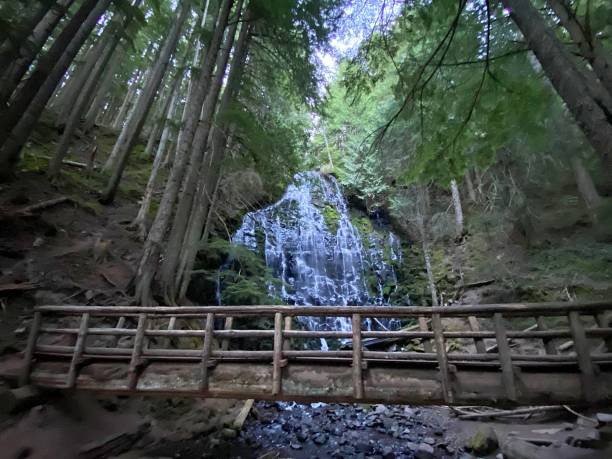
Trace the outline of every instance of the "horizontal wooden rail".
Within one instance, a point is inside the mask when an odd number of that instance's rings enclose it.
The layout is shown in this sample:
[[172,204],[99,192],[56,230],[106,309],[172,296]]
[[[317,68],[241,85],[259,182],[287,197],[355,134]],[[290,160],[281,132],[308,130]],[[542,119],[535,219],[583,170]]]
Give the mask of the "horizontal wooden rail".
[[191,317],[204,317],[211,312],[217,317],[238,317],[268,315],[272,316],[278,312],[286,316],[349,317],[357,313],[364,317],[391,317],[414,318],[438,314],[442,317],[465,317],[469,316],[492,317],[495,313],[510,314],[515,317],[539,315],[544,316],[556,316],[573,311],[583,314],[587,313],[598,314],[612,309],[612,301],[595,301],[591,302],[561,302],[539,303],[493,304],[471,306],[432,307],[416,306],[289,306],[282,305],[259,306],[184,306],[170,307],[114,306],[37,306],[34,311],[78,315],[85,313],[92,315],[113,316],[136,316],[145,312],[149,317],[162,316]]

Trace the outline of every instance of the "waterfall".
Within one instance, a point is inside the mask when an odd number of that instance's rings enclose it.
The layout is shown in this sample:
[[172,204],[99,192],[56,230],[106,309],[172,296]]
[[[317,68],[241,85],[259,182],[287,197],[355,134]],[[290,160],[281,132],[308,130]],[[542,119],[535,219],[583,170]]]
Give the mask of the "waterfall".
[[[400,240],[390,231],[360,231],[351,220],[351,215],[345,198],[338,183],[334,177],[316,172],[303,172],[295,175],[293,182],[279,201],[265,208],[245,215],[241,226],[232,237],[232,243],[242,245],[264,255],[266,265],[280,282],[271,283],[268,287],[270,294],[279,297],[287,304],[312,305],[388,305],[389,288],[394,288],[397,280],[393,264],[401,263]],[[302,319],[307,329],[338,330],[351,330],[350,319],[328,319],[311,317]],[[396,324],[377,320],[374,324],[366,323],[367,328],[394,328]],[[371,225],[367,217],[360,217],[365,221]]]

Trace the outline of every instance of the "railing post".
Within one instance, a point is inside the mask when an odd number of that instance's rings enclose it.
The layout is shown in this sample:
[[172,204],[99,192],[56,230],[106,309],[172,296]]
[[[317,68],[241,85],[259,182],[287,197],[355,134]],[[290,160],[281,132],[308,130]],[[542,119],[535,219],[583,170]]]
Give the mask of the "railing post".
[[212,346],[214,322],[214,313],[207,313],[206,317],[205,334],[203,342],[201,368],[201,375],[200,390],[203,392],[207,392],[209,388],[209,374],[208,370],[209,362],[212,351]]
[[[291,316],[285,316],[284,319],[284,331],[288,331],[292,330],[292,321],[293,317]],[[290,350],[291,341],[290,337],[289,339],[283,339],[283,350]]]
[[[233,317],[226,317],[224,323],[224,330],[231,330],[233,326]],[[221,343],[221,349],[224,350],[228,350],[229,346],[229,340],[228,338],[224,338]]]
[[[419,316],[418,319],[419,330],[425,332],[429,332],[429,328],[427,319],[423,316]],[[428,353],[432,353],[433,351],[433,347],[430,339],[426,338],[424,338],[422,342],[423,342],[424,352]]]
[[34,356],[38,334],[41,324],[42,314],[38,311],[34,313],[26,348],[24,354],[24,365],[19,380],[19,386],[27,385],[29,382],[32,364],[32,360]]
[[74,387],[76,381],[77,371],[77,367],[80,362],[85,345],[87,335],[90,313],[84,313],[82,315],[79,329],[69,370],[66,383],[66,387],[70,389]]
[[[555,355],[558,353],[556,348],[552,339],[548,338],[543,338],[543,342],[545,349],[546,353],[551,355]],[[536,319],[537,326],[537,330],[542,331],[546,331],[548,328],[545,323],[544,318],[545,317],[539,316]]]
[[591,359],[589,346],[586,337],[585,330],[578,311],[570,311],[568,315],[572,335],[576,352],[578,364],[581,374],[583,396],[587,402],[591,402],[597,400],[598,396],[596,384],[594,367]]
[[137,386],[138,376],[138,367],[140,363],[144,341],[147,318],[147,314],[141,313],[140,312],[138,322],[137,329],[134,341],[133,349],[128,371],[128,390],[135,390]]
[[[474,341],[477,353],[482,354],[486,354],[486,346],[484,340],[481,338],[475,338]],[[480,325],[477,318],[474,316],[469,316],[468,321],[471,331],[477,332],[480,331]]]
[[502,373],[502,382],[509,400],[513,401],[517,401],[517,394],[514,376],[514,370],[512,364],[512,359],[506,331],[503,321],[503,317],[501,313],[494,313],[494,322],[499,359]]
[[434,334],[434,338],[437,357],[440,373],[442,392],[445,402],[449,404],[454,403],[454,398],[450,381],[449,371],[442,325],[440,314],[433,313],[432,316],[432,327]]
[[281,312],[275,313],[274,326],[273,358],[272,392],[272,395],[278,395],[282,389],[282,365],[281,365],[283,346],[283,332],[282,328],[283,324],[283,316]]
[[353,390],[355,399],[362,399],[364,395],[363,379],[362,374],[362,353],[361,318],[360,314],[352,314],[352,341],[353,339],[352,348],[353,350],[352,359]]

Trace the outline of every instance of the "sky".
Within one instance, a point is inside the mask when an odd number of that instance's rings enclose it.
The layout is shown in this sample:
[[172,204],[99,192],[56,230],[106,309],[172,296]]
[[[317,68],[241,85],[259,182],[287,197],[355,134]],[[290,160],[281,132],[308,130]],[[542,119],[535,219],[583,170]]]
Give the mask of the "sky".
[[333,80],[338,68],[339,62],[344,58],[349,58],[355,55],[361,43],[373,32],[381,28],[386,28],[398,13],[404,0],[350,0],[344,8],[342,17],[337,30],[332,36],[329,48],[317,50],[316,56],[320,72],[325,84]]

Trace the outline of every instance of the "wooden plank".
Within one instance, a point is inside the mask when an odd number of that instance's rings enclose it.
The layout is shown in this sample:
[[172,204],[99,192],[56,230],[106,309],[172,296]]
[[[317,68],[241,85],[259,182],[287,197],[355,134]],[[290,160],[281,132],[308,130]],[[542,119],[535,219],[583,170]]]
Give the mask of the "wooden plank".
[[237,430],[241,430],[245,421],[249,414],[251,410],[254,403],[254,399],[247,399],[244,404],[238,415],[234,421],[232,427]]
[[[468,316],[468,322],[471,330],[475,332],[480,332],[480,325],[477,318],[474,316]],[[486,346],[483,338],[474,338],[474,341],[477,352],[482,354],[486,353]]]
[[515,382],[515,378],[510,348],[508,342],[507,334],[505,326],[503,322],[503,317],[501,313],[495,313],[493,318],[495,327],[498,352],[502,375],[502,381],[505,392],[509,400],[513,401],[517,401],[517,392]]
[[204,392],[208,391],[209,385],[209,363],[212,352],[212,347],[214,323],[214,313],[208,313],[206,317],[205,333],[201,355],[201,373],[200,390]]
[[[423,332],[429,332],[428,320],[424,317],[423,316],[419,316],[418,321],[419,329]],[[423,339],[423,343],[424,349],[425,352],[429,353],[433,352],[433,347],[431,341],[428,339]]]
[[77,339],[74,347],[74,351],[66,381],[66,386],[69,390],[74,387],[76,380],[77,372],[77,368],[81,360],[87,336],[87,332],[89,321],[89,314],[85,312],[82,316],[79,330],[77,335]]
[[282,367],[281,365],[283,348],[282,350],[283,342],[282,330],[283,324],[283,317],[281,313],[276,313],[274,323],[273,357],[272,393],[274,395],[280,394],[282,389]]
[[147,314],[141,313],[139,316],[137,328],[128,371],[128,389],[133,390],[136,388],[138,379],[138,367],[141,362],[141,358],[147,321]]
[[362,371],[362,354],[361,331],[361,315],[357,314],[352,314],[352,337],[353,341],[352,356],[352,381],[354,398],[358,400],[362,399],[364,396],[364,389]]
[[446,351],[441,318],[439,314],[432,314],[432,327],[434,334],[434,338],[436,357],[438,362],[441,386],[444,399],[449,404],[453,403],[454,399],[451,385]]
[[[226,317],[224,323],[224,331],[228,331],[232,330],[234,318],[230,316],[231,317]],[[229,348],[229,340],[228,338],[224,338],[221,343],[221,349],[224,350],[228,350]]]
[[23,359],[25,360],[19,380],[19,386],[27,385],[29,382],[32,365],[32,361],[34,356],[39,331],[41,324],[42,316],[42,312],[35,312],[33,318]]
[[581,374],[583,395],[585,399],[590,402],[597,398],[597,385],[595,377],[595,371],[593,363],[591,359],[589,343],[588,344],[583,324],[578,311],[571,311],[568,315],[578,362]]
[[[558,353],[555,344],[551,338],[543,338],[542,340],[547,354],[554,355]],[[538,316],[536,320],[537,322],[537,329],[540,331],[547,331],[548,327],[546,326],[544,318],[542,316]]]

